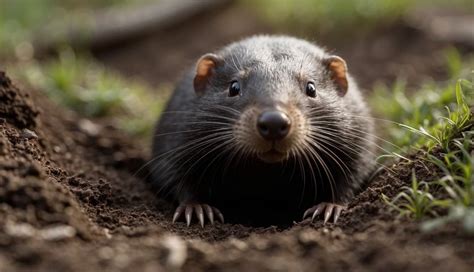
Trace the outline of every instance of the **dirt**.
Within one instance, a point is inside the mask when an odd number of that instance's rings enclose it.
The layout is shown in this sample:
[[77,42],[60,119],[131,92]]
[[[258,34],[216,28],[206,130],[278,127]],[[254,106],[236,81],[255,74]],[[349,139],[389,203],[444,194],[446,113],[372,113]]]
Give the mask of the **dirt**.
[[[138,143],[105,120],[89,120],[54,104],[40,91],[17,87],[0,71],[0,271],[243,271],[371,271],[472,271],[474,264],[473,248],[474,236],[467,234],[456,224],[449,224],[431,232],[420,231],[418,222],[399,217],[382,201],[381,194],[392,197],[411,181],[411,169],[415,169],[419,179],[431,179],[435,173],[420,159],[424,154],[412,154],[413,163],[399,162],[387,167],[351,203],[337,224],[303,221],[288,227],[279,226],[255,227],[236,224],[218,224],[204,228],[194,225],[188,228],[181,222],[170,224],[174,206],[158,198],[146,182],[146,170],[139,170],[148,160],[147,144]],[[192,18],[188,25],[162,31],[138,41],[94,54],[105,64],[131,77],[138,77],[155,85],[176,80],[182,70],[200,55],[228,42],[256,33],[276,33],[272,28],[259,21],[246,10],[233,8]],[[446,44],[433,42],[420,33],[402,26],[396,26],[390,30],[381,31],[349,42],[321,41],[329,48],[338,48],[338,54],[346,58],[354,74],[366,89],[376,81],[393,82],[398,76],[406,76],[410,85],[423,78],[434,77],[441,80],[447,76],[442,60],[433,58],[434,53],[445,48]],[[226,24],[234,21],[239,23],[230,28]]]
[[425,233],[420,231],[416,222],[399,218],[381,201],[381,192],[391,197],[410,181],[411,169],[416,169],[420,179],[432,175],[419,161],[413,165],[405,163],[394,164],[378,176],[349,206],[337,225],[305,221],[288,228],[273,226],[258,228],[236,224],[218,224],[204,228],[194,225],[188,228],[184,223],[170,224],[173,206],[158,198],[138,170],[146,162],[147,152],[120,131],[108,124],[85,119],[52,103],[40,92],[16,88],[2,71],[0,75],[0,230],[0,271],[136,271],[161,271],[170,270],[201,271],[240,270],[261,271],[302,271],[329,270],[344,271],[385,270],[388,266],[394,271],[416,271],[422,269],[433,271],[470,271],[474,265],[472,246],[474,239],[455,225],[446,225],[435,232]]

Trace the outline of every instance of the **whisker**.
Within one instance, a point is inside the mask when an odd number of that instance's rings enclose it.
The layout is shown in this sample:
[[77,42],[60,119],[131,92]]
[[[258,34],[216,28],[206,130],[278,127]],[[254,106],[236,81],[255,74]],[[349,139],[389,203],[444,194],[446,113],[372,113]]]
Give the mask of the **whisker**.
[[[185,154],[194,154],[185,161],[180,164],[182,165],[188,165],[186,164],[200,153],[194,152],[194,150],[201,149],[205,150],[206,149],[214,145],[219,141],[228,139],[229,138],[222,137],[218,139],[212,139],[199,144],[199,146],[195,147],[194,146],[192,150],[185,150],[187,151],[183,153]],[[168,168],[162,170],[166,173],[169,173],[171,167],[171,169],[172,169],[177,166],[177,162],[176,160],[180,158],[183,154],[181,154],[174,158],[170,158],[170,162]],[[178,171],[174,171],[177,172],[168,179],[173,180],[174,180],[176,176],[181,168],[182,167],[178,167]],[[181,190],[182,185],[182,181],[180,181],[177,185],[176,189]],[[185,174],[186,176],[189,171],[197,162],[195,162],[188,170]],[[212,151],[214,150],[210,151],[208,152],[214,152]]]
[[[332,152],[330,148],[324,147],[326,146],[322,143],[324,142],[322,140],[320,145],[316,146],[332,160],[336,163],[336,164],[341,170],[344,176],[346,183],[350,183],[351,180],[353,180],[349,178],[348,173],[350,176],[352,172],[349,168],[346,163],[341,160],[337,155]],[[347,169],[347,173],[346,171]]]
[[[376,157],[378,155],[373,152],[362,145],[356,144],[352,142],[344,142],[342,145],[348,150],[344,150],[339,147],[341,143],[335,139],[334,135],[329,134],[329,136],[333,136],[333,137],[328,137],[324,135],[318,134],[317,136],[315,135],[310,135],[309,137],[315,141],[320,140],[331,146],[332,148],[336,149],[343,154],[348,157],[352,157],[345,151],[349,151],[352,155],[359,156],[361,151],[365,151],[369,152],[372,156]],[[376,161],[374,162],[379,166],[385,166],[385,165]],[[354,149],[354,147],[361,149],[359,151]]]
[[[349,127],[339,130],[331,127],[321,126],[317,123],[312,125],[312,128],[309,129],[312,131],[316,131],[314,132],[320,131],[313,128],[316,128],[322,130],[328,130],[330,131],[339,133],[338,136],[344,136],[346,133],[349,137],[350,136],[356,135],[355,133],[359,133],[365,135],[375,138],[378,140],[390,145],[398,149],[402,149],[400,147],[389,141],[383,138],[382,138],[375,134],[357,128],[351,127]],[[333,123],[328,123],[331,125],[336,125],[336,123],[332,124]],[[357,135],[357,136],[361,137],[361,135]]]
[[321,165],[323,169],[323,170],[328,178],[329,183],[331,192],[331,195],[334,201],[335,197],[334,187],[336,184],[335,180],[331,172],[328,167],[324,161],[314,149],[309,146],[308,147],[308,142],[305,143],[307,149],[317,160]]
[[[213,152],[226,145],[233,142],[230,140],[229,140],[221,142],[219,145],[213,146],[215,147],[208,151],[192,164],[188,169],[182,176],[180,183],[181,183],[186,179],[188,174],[193,168],[195,166],[202,160],[206,157]],[[204,174],[207,169],[219,156],[216,156],[208,165],[204,170],[203,173]],[[199,186],[199,182],[201,180],[198,180],[198,181],[195,185],[196,187]]]
[[[215,143],[217,141],[222,140],[231,139],[232,135],[222,135],[215,137],[215,136],[208,139],[194,144],[192,148],[190,149],[183,150],[177,153],[173,154],[174,157],[168,158],[172,167],[174,166],[175,162],[174,160],[178,159],[184,154],[192,154],[196,151],[200,149],[204,149],[205,147]],[[161,169],[165,171],[170,170],[168,169]],[[183,163],[187,163],[187,161]],[[196,154],[192,155],[195,156],[195,155]]]
[[[339,114],[343,114],[344,117],[352,117],[356,118],[372,120],[377,121],[386,122],[392,124],[398,125],[399,123],[392,120],[376,117],[375,117],[368,115],[359,115],[351,114],[347,112],[339,113]],[[314,117],[310,115],[312,115],[315,113],[317,113],[326,112],[331,113],[327,115],[335,114],[330,111],[329,110],[320,108],[322,109],[314,109],[310,110],[308,116],[309,114],[312,118]],[[327,118],[331,116],[318,116],[316,117],[321,117],[321,119]],[[342,119],[341,118],[341,116],[334,116],[334,118]]]
[[[181,153],[189,151],[188,148],[193,145],[195,145],[210,138],[215,137],[214,135],[210,135],[208,136],[199,138],[191,141],[181,146],[178,146],[161,154],[157,156],[156,156],[139,168],[134,175],[135,176],[146,167],[152,163],[156,162],[159,159],[171,153],[173,153],[177,154],[181,152]],[[152,173],[154,172],[157,165],[150,170],[151,174]],[[146,179],[150,174],[150,173],[145,177]]]
[[[344,134],[334,134],[334,132],[340,133],[341,131],[325,127],[319,127],[319,130],[313,130],[312,128],[311,132],[315,134],[322,134],[326,133],[328,136],[337,137],[351,137],[363,140],[364,141],[368,142],[373,145],[377,148],[383,151],[388,154],[392,153],[375,142],[370,139],[361,135],[358,135],[354,133],[350,132],[346,132],[344,136]],[[386,142],[387,144],[391,144],[395,147],[400,149],[401,151],[401,148],[392,143],[381,138],[379,140]],[[371,134],[367,135],[375,138],[377,136],[373,135],[369,135]],[[348,141],[351,138],[347,138]],[[330,133],[333,132],[332,134]]]

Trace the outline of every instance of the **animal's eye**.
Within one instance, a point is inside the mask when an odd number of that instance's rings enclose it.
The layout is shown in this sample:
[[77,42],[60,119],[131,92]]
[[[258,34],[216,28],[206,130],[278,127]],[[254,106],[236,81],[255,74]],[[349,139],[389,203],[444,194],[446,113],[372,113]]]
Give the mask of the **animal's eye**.
[[316,88],[313,82],[308,82],[306,86],[306,94],[311,97],[316,97]]
[[241,90],[240,83],[237,81],[232,81],[229,87],[229,96],[232,97],[240,94]]

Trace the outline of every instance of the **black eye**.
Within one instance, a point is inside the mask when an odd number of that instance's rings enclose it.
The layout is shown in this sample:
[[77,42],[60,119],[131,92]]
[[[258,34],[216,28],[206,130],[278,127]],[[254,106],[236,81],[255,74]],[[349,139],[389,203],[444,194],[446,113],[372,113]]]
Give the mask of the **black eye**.
[[315,86],[313,82],[308,82],[306,86],[306,94],[311,97],[316,97],[316,90]]
[[239,95],[241,90],[240,85],[238,81],[232,81],[229,87],[229,96],[232,97],[238,95]]

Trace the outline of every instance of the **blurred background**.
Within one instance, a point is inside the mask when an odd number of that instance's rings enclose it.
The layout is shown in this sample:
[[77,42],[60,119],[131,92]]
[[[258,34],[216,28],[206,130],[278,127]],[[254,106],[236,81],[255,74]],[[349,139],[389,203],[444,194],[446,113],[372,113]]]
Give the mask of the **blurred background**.
[[[387,119],[413,126],[422,124],[428,129],[436,124],[437,117],[444,114],[444,106],[456,101],[452,83],[462,78],[472,80],[474,37],[474,0],[360,0],[356,1],[338,0],[198,0],[0,0],[0,68],[26,87],[44,92],[57,102],[89,118],[106,119],[146,143],[155,120],[163,108],[175,82],[186,68],[193,64],[200,55],[213,51],[230,42],[255,34],[289,34],[313,41],[346,59],[350,70],[364,90],[376,114]],[[400,146],[417,143],[417,136],[404,134],[397,127],[389,132],[391,139]]]

